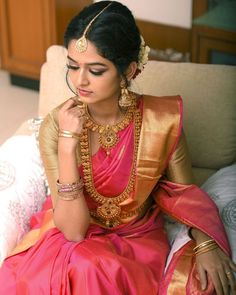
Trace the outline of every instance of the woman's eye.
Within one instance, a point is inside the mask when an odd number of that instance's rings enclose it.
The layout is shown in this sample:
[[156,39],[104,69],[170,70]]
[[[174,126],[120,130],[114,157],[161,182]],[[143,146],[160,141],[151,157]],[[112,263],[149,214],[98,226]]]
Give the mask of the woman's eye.
[[80,68],[77,66],[75,66],[67,64],[67,68],[73,70],[77,70]]
[[91,73],[96,76],[100,76],[106,71],[104,70],[100,71],[96,70],[90,70]]

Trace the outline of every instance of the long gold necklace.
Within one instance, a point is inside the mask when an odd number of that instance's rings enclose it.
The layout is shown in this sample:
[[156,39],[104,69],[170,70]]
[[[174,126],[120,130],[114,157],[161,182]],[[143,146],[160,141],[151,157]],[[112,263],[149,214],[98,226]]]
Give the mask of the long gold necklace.
[[92,171],[92,167],[90,149],[90,144],[89,139],[88,128],[85,127],[82,132],[80,137],[81,155],[81,159],[83,168],[84,178],[84,183],[86,190],[94,201],[100,204],[97,208],[96,215],[103,220],[108,227],[113,226],[115,224],[119,224],[119,219],[121,212],[120,203],[129,198],[130,194],[134,187],[135,177],[135,172],[137,159],[137,155],[139,142],[140,132],[142,120],[140,111],[134,104],[130,110],[133,114],[134,120],[134,147],[133,158],[130,176],[127,186],[121,194],[115,197],[111,198],[105,197],[99,193],[97,191],[95,187],[94,182]]
[[87,107],[86,106],[85,121],[84,126],[94,132],[98,132],[99,134],[99,144],[106,152],[108,156],[110,154],[110,150],[117,144],[119,140],[119,136],[117,133],[127,127],[131,121],[133,117],[134,111],[134,101],[131,106],[129,106],[124,116],[121,121],[113,125],[104,125],[106,126],[96,123],[93,119],[89,114]]

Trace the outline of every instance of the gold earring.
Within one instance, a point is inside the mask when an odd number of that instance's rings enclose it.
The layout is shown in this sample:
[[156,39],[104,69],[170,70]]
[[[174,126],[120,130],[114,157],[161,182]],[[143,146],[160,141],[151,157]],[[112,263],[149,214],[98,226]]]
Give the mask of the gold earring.
[[127,88],[127,84],[125,80],[122,80],[120,84],[121,90],[121,95],[119,101],[120,108],[121,107],[127,107],[131,106],[133,100],[133,96],[132,95]]

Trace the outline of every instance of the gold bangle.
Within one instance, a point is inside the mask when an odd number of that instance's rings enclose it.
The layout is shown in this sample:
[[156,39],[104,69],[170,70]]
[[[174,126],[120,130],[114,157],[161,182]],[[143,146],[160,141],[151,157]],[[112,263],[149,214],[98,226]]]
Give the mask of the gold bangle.
[[60,137],[71,138],[80,139],[80,135],[77,133],[65,130],[59,130],[58,136]]
[[205,241],[201,243],[195,247],[193,249],[195,255],[199,255],[215,249],[218,247],[217,242],[216,244],[215,240],[211,239],[206,241]]
[[199,255],[215,249],[219,247],[217,246],[219,245],[216,244],[212,245],[202,249],[195,252],[195,255]]
[[216,242],[212,239],[205,241],[201,243],[192,249],[195,251],[196,251],[203,247],[207,246],[211,244],[214,244]]

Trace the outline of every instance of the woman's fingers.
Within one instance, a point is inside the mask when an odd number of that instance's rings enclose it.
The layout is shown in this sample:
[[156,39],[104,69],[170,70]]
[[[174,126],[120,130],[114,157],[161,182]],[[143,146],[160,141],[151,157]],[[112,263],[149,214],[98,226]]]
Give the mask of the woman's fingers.
[[217,295],[225,295],[228,293],[224,293],[223,287],[221,281],[220,277],[219,276],[218,272],[215,272],[214,270],[214,272],[210,274],[213,284],[215,288],[216,292]]
[[228,280],[228,285],[230,286],[231,294],[236,294],[236,285],[235,278],[233,272],[229,270],[229,271],[226,272],[227,282]]
[[60,109],[58,115],[59,127],[62,131],[63,130],[74,132],[80,134],[83,127],[84,122],[85,108],[83,108],[79,107],[80,101],[79,103],[77,98],[72,98],[67,101],[64,104]]
[[234,271],[232,272],[236,272],[236,265],[234,261],[232,260],[230,260],[230,264],[229,262],[230,268]]
[[77,105],[78,104],[75,99],[76,98],[71,98],[69,99],[65,102],[61,108],[61,111],[65,111]]
[[219,276],[223,290],[224,293],[222,293],[226,295],[229,294],[229,288],[228,273],[230,272],[226,272],[224,269],[223,271],[219,272]]
[[207,287],[207,274],[205,270],[200,266],[198,268],[198,272],[201,285],[202,290],[205,290]]
[[72,98],[70,99],[64,103],[64,104],[60,110],[60,112],[64,113],[65,112],[69,111],[70,113],[73,109],[73,112],[71,113],[78,115],[79,117],[84,115],[85,113],[85,107],[81,108],[81,104],[78,100],[77,98]]
[[236,265],[233,260],[231,260],[227,255],[226,260],[227,265],[225,265],[225,269],[224,271],[227,281],[227,283],[230,288],[231,292],[227,293],[228,294],[236,294],[236,278],[234,274],[236,271]]
[[68,115],[70,115],[75,118],[78,119],[80,119],[84,117],[85,113],[85,111],[83,109],[79,108],[77,107],[78,106],[74,107],[69,110],[68,111]]

